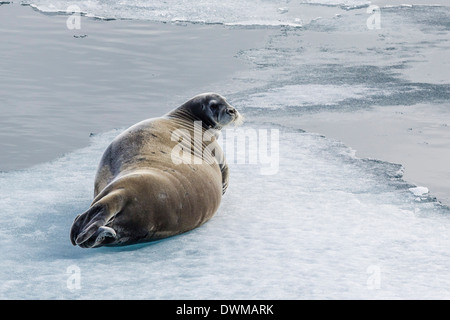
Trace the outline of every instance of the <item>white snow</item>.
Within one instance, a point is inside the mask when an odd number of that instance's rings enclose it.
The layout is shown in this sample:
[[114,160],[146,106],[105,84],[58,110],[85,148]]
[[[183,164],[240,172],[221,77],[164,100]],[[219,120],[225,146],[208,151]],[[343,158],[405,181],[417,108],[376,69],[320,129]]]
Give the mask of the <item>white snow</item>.
[[[104,148],[119,131],[110,132],[94,137],[90,146],[67,155],[55,161],[25,170],[0,174],[0,200],[2,207],[0,218],[0,245],[2,252],[0,263],[0,298],[15,299],[107,298],[186,299],[234,299],[247,298],[266,299],[344,298],[450,298],[449,236],[450,222],[448,211],[433,202],[415,202],[408,185],[396,176],[400,166],[377,161],[356,159],[346,147],[337,142],[315,135],[280,128],[280,167],[275,175],[261,175],[258,164],[230,164],[230,185],[216,216],[203,226],[186,234],[150,244],[118,248],[103,248],[88,250],[72,246],[69,239],[69,230],[74,217],[88,207],[92,199],[93,181],[97,164]],[[380,269],[380,288],[375,290],[366,283],[373,275],[366,273],[370,265]],[[255,146],[251,146],[243,152],[256,152]],[[74,276],[78,276],[79,286],[75,285]]]

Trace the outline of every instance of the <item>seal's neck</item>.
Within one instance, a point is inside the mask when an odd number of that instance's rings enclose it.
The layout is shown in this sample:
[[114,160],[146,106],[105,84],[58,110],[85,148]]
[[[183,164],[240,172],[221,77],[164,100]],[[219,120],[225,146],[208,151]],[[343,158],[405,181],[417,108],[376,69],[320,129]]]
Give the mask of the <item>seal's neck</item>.
[[179,119],[191,122],[198,121],[200,121],[200,119],[199,119],[192,114],[192,112],[185,107],[183,106],[180,107],[166,114],[167,117],[172,118]]
[[171,118],[169,119],[180,121],[184,124],[190,126],[191,126],[197,121],[201,122],[203,130],[207,130],[209,129],[204,121],[200,118],[194,115],[190,109],[189,109],[184,105],[183,105],[178,108],[166,114],[166,117]]
[[166,114],[165,117],[170,119],[178,123],[179,125],[189,129],[194,129],[194,123],[199,122],[202,124],[201,127],[203,134],[207,134],[213,136],[217,138],[220,134],[220,129],[213,129],[208,127],[204,121],[198,117],[193,114],[188,108],[183,105],[176,109]]

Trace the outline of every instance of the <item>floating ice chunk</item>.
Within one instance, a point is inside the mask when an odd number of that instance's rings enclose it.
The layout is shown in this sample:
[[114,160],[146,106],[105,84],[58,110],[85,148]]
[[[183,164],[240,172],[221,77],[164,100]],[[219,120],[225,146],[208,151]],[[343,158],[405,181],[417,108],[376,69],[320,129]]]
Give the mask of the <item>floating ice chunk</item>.
[[294,21],[296,23],[302,25],[303,23],[302,19],[298,18],[295,18]]
[[63,12],[63,11],[59,9],[55,6],[52,4],[46,5],[42,5],[30,4],[30,8],[31,7],[39,11],[47,13],[54,13]]
[[375,90],[361,85],[343,86],[311,84],[307,85],[287,85],[282,87],[270,89],[268,92],[252,94],[247,101],[246,106],[251,107],[261,107],[273,109],[279,109],[285,107],[293,107],[291,106],[301,107],[311,105],[334,105],[346,99],[357,98],[365,96],[369,94],[374,94]]
[[386,5],[382,7],[385,8],[404,8],[404,7],[408,8],[412,8],[414,6],[411,4],[396,4],[392,5]]
[[[312,0],[289,3],[287,8],[285,0],[231,0],[227,1],[215,0],[184,0],[180,1],[170,0],[157,0],[153,1],[139,0],[132,1],[112,0],[101,1],[81,0],[76,2],[83,13],[95,17],[111,19],[134,19],[176,23],[180,20],[187,23],[209,23],[231,25],[276,26],[288,26],[299,27],[297,23],[292,23],[300,12],[304,12],[304,3],[311,4],[338,6],[346,8],[352,8],[367,5],[371,1],[363,0]],[[73,5],[73,1],[67,0],[22,0],[22,4],[28,4],[43,12],[65,13],[69,6]]]
[[409,188],[410,191],[416,196],[421,196],[425,195],[429,193],[429,189],[426,187],[418,186],[420,187]]

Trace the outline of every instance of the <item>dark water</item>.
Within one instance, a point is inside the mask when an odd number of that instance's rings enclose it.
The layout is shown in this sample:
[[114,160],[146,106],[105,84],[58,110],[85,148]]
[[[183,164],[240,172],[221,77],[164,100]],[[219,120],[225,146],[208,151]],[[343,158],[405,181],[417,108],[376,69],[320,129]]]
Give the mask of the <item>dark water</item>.
[[244,63],[235,57],[236,52],[263,40],[267,30],[238,30],[221,26],[154,23],[150,22],[118,20],[106,21],[82,17],[80,30],[69,30],[66,26],[67,15],[46,15],[35,12],[31,7],[14,4],[5,4],[0,7],[0,112],[0,171],[24,168],[34,164],[51,160],[77,148],[87,145],[90,133],[99,133],[118,127],[126,127],[144,119],[159,116],[179,105],[189,98],[202,92],[219,91],[226,95],[226,88],[221,84],[231,77],[235,71],[245,68]]

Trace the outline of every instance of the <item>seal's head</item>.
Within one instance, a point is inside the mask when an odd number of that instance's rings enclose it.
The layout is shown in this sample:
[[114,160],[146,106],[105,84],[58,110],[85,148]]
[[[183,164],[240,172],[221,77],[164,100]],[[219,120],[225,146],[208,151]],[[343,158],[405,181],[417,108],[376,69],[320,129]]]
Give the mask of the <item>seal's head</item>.
[[181,108],[191,113],[196,120],[202,121],[203,127],[210,129],[214,129],[219,130],[232,123],[239,126],[243,121],[243,117],[236,109],[227,102],[225,98],[218,94],[214,93],[205,93],[194,97],[185,103]]

